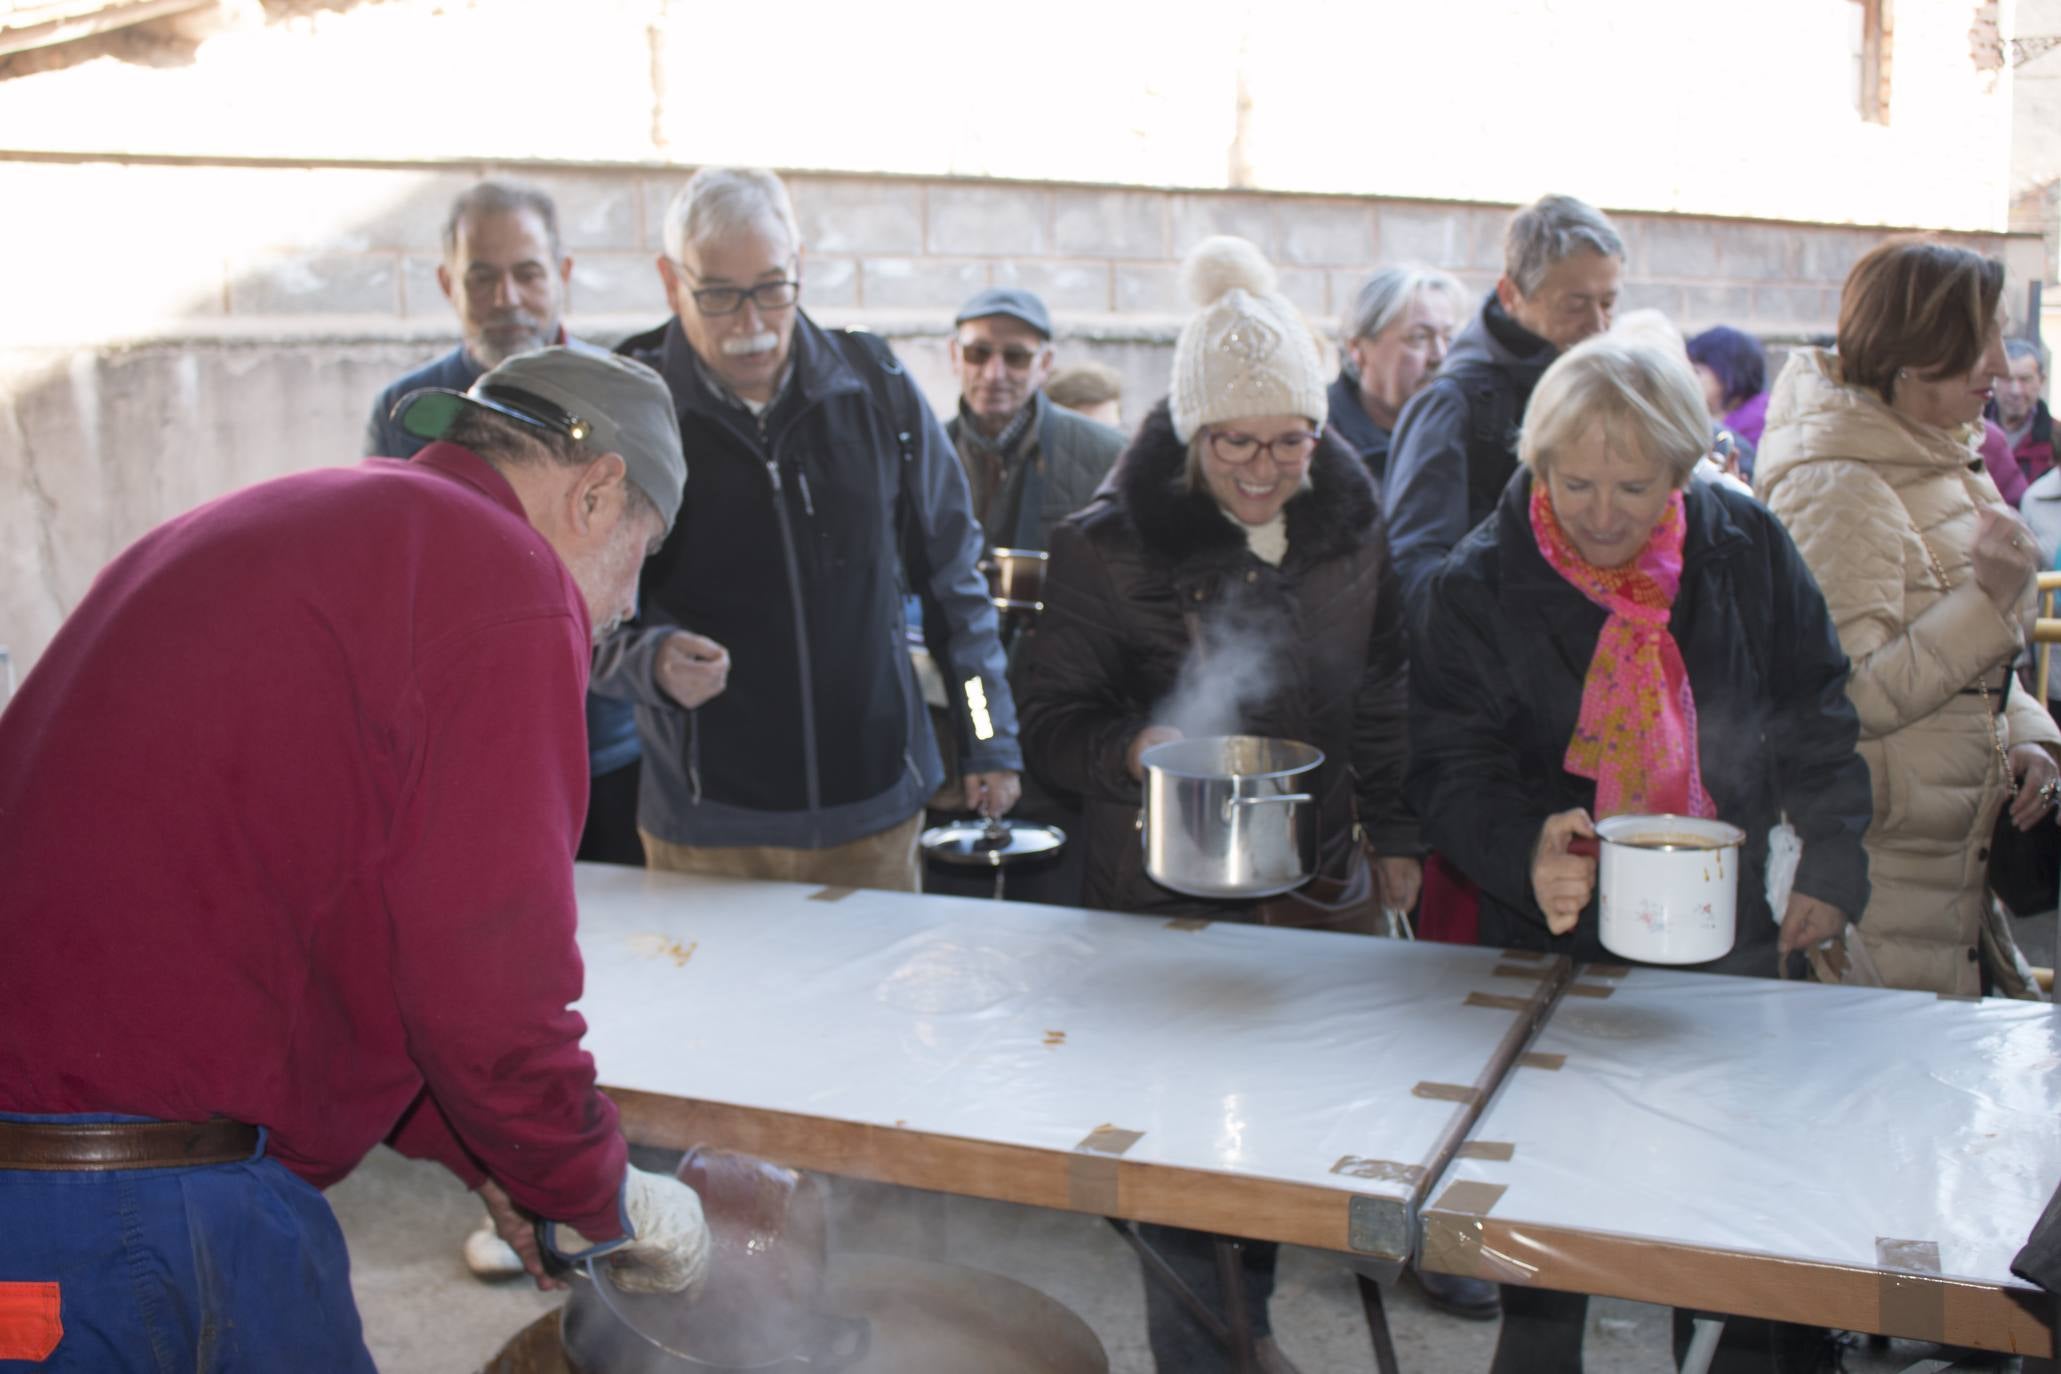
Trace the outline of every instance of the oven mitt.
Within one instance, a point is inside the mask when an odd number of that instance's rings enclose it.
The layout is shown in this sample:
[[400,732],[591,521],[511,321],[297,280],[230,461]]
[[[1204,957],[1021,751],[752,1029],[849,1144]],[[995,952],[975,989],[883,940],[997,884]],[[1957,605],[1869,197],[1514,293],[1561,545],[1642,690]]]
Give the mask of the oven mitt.
[[[622,1199],[632,1238],[605,1251],[608,1274],[618,1288],[630,1293],[678,1293],[696,1290],[707,1277],[712,1243],[697,1193],[676,1177],[627,1168]],[[594,1248],[594,1244],[563,1223],[555,1227],[554,1247],[571,1256]]]

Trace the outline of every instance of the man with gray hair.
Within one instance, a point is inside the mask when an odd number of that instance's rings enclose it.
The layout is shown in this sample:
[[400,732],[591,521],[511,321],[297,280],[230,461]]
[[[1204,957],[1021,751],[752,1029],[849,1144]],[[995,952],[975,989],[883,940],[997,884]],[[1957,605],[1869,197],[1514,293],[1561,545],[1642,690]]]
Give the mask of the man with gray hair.
[[1406,403],[1433,378],[1447,355],[1467,306],[1466,290],[1453,276],[1437,269],[1391,266],[1375,272],[1361,288],[1347,318],[1341,342],[1342,368],[1329,390],[1330,423],[1358,453],[1379,490],[1386,468],[1393,430]]
[[1437,376],[1408,403],[1400,417],[1382,487],[1382,503],[1398,575],[1407,598],[1414,602],[1425,581],[1464,535],[1490,513],[1517,465],[1515,439],[1532,387],[1560,352],[1608,328],[1616,305],[1624,255],[1623,241],[1606,216],[1573,196],[1549,195],[1515,214],[1506,232],[1504,273],[1453,347]]
[[994,609],[976,567],[983,543],[956,455],[944,431],[887,347],[869,334],[821,329],[800,310],[804,250],[785,186],[766,170],[703,168],[669,205],[658,272],[675,314],[664,326],[625,341],[620,351],[652,365],[668,382],[697,479],[672,536],[644,572],[639,619],[604,646],[598,689],[637,703],[645,759],[638,820],[652,867],[910,891],[921,886],[917,846],[925,802],[943,781],[942,764],[906,646],[903,587],[929,601],[924,624],[948,687],[965,806],[998,815],[1016,804],[1021,761]]

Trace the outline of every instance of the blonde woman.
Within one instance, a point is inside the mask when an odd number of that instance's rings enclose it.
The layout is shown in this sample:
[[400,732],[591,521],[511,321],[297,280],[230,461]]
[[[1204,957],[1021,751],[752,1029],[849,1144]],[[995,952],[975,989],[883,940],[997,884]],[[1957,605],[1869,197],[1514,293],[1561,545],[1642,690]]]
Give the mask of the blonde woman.
[[[1868,816],[1867,772],[1855,751],[1857,722],[1844,690],[1847,667],[1823,600],[1783,528],[1752,498],[1694,475],[1710,441],[1704,400],[1677,345],[1604,336],[1578,345],[1551,365],[1531,397],[1519,442],[1520,467],[1493,514],[1464,539],[1430,581],[1411,622],[1411,760],[1406,794],[1419,812],[1426,841],[1481,888],[1480,943],[1609,960],[1597,937],[1596,860],[1568,852],[1605,815],[1660,812],[1717,817],[1745,830],[1735,949],[1703,970],[1773,977],[1779,957],[1840,934],[1867,900],[1868,875],[1860,838]],[[1580,1370],[1584,1297],[1511,1286],[1492,1374]],[[1715,1369],[1814,1370],[1819,1333],[1783,1324],[1731,1322]],[[1763,893],[1767,833],[1785,811],[1804,838],[1804,856],[1779,927]],[[1686,1318],[1677,1318],[1677,1346],[1686,1344]]]

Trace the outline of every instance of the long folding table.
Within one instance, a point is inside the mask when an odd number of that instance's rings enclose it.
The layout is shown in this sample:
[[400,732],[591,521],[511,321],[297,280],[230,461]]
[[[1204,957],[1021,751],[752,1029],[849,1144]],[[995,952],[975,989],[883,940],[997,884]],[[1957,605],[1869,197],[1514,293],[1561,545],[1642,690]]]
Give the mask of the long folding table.
[[949,1192],[1339,1250],[1399,1263],[1414,1251],[1417,1208],[1567,973],[1564,960],[1510,958],[1490,950],[956,898],[702,878],[582,864],[578,876],[588,1044],[633,1141],[677,1148],[708,1142],[812,1169]]
[[1420,1251],[1425,1267],[1528,1284],[2036,1354],[2051,1350],[2051,1333],[2007,1262],[2061,1178],[2061,1012],[2046,1006],[1595,966],[1572,978],[1565,961],[1483,949],[945,897],[692,877],[582,864],[577,877],[590,1049],[632,1141],[677,1149],[704,1142],[846,1176],[1353,1253],[1393,1267]]
[[2009,1263],[2061,1178],[2061,1009],[2047,1005],[1634,969],[1579,970],[1523,1059],[1499,1087],[1423,1215],[1426,1267],[1515,1283],[2027,1354],[2051,1354],[2051,1300],[2009,1274]]

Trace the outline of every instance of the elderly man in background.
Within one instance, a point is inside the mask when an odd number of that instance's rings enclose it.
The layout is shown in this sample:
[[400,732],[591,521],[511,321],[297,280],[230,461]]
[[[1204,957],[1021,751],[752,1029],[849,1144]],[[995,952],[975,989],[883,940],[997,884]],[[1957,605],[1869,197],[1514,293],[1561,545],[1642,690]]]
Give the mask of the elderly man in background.
[[932,649],[948,685],[966,806],[999,815],[1016,803],[1021,763],[995,612],[976,566],[983,543],[952,444],[891,352],[871,335],[821,329],[799,309],[804,251],[786,188],[771,172],[707,167],[691,178],[666,211],[659,275],[675,314],[667,324],[624,342],[621,351],[655,366],[671,388],[685,447],[695,453],[696,483],[675,530],[643,575],[639,619],[603,647],[599,689],[638,704],[645,759],[638,818],[652,866],[687,871],[905,890],[920,887],[917,845],[925,802],[943,781],[942,763],[904,642],[903,587],[928,598]]
[[2029,339],[2013,337],[2004,342],[2010,373],[1996,385],[1992,417],[2003,431],[2026,482],[2036,483],[2056,465],[2052,417],[2043,396],[2047,377],[2047,355],[2043,345]]
[[1117,369],[1106,364],[1091,361],[1072,364],[1055,370],[1042,390],[1054,405],[1073,411],[1099,423],[1121,430],[1123,426],[1122,411],[1123,376]]
[[1466,291],[1450,273],[1431,269],[1392,266],[1376,271],[1360,289],[1345,323],[1340,376],[1329,387],[1330,422],[1366,465],[1378,491],[1383,480],[1394,430],[1405,404],[1432,379],[1446,358],[1467,307]]
[[1563,351],[1609,327],[1616,306],[1624,256],[1623,240],[1603,214],[1574,197],[1550,194],[1515,214],[1506,232],[1504,273],[1431,382],[1407,404],[1396,428],[1381,493],[1396,567],[1407,598],[1414,602],[1426,579],[1464,535],[1491,512],[1517,465],[1515,439],[1530,393],[1547,366]]
[[991,547],[1045,550],[1051,527],[1089,501],[1125,443],[1121,432],[1055,405],[1041,389],[1053,370],[1052,326],[1044,302],[1032,292],[1014,288],[992,288],[975,294],[960,309],[948,352],[962,391],[958,412],[946,425],[967,477],[975,511]]
[[561,249],[556,205],[542,189],[514,180],[486,179],[455,198],[442,230],[443,259],[436,269],[437,282],[459,319],[462,341],[449,352],[403,375],[377,397],[368,421],[363,450],[366,456],[410,457],[426,442],[407,432],[392,412],[400,398],[422,388],[466,389],[486,371],[515,355],[554,344],[595,351],[566,335],[562,319],[573,262]]
[[681,1291],[706,1269],[708,1242],[695,1195],[677,1180],[634,1170],[582,1039],[572,857],[588,790],[582,707],[595,631],[630,613],[639,567],[678,509],[686,471],[665,386],[645,368],[553,348],[506,361],[464,394],[425,390],[403,404],[400,423],[433,442],[415,459],[300,472],[206,504],[149,532],[103,571],[0,718],[0,891],[6,891],[6,953],[0,973],[0,1287],[48,1304],[48,1350],[3,1353],[93,1371],[204,1369],[370,1371],[339,1228],[322,1195],[379,1142],[443,1164],[476,1190],[542,1284],[531,1217],[558,1222],[558,1248],[610,1247],[623,1288]]
[[[378,396],[366,429],[364,455],[410,458],[426,441],[407,432],[393,413],[398,400],[422,388],[466,389],[488,369],[515,355],[556,343],[600,354],[567,334],[561,320],[573,261],[561,251],[556,204],[541,188],[511,180],[483,180],[454,200],[443,228],[443,256],[436,279],[458,317],[463,339],[456,348],[402,376]],[[577,857],[584,860],[640,866],[644,860],[635,825],[639,748],[634,710],[628,704],[589,694],[586,707],[591,777],[590,806]],[[482,1273],[505,1272],[506,1252],[492,1245],[468,1253],[469,1262]]]

